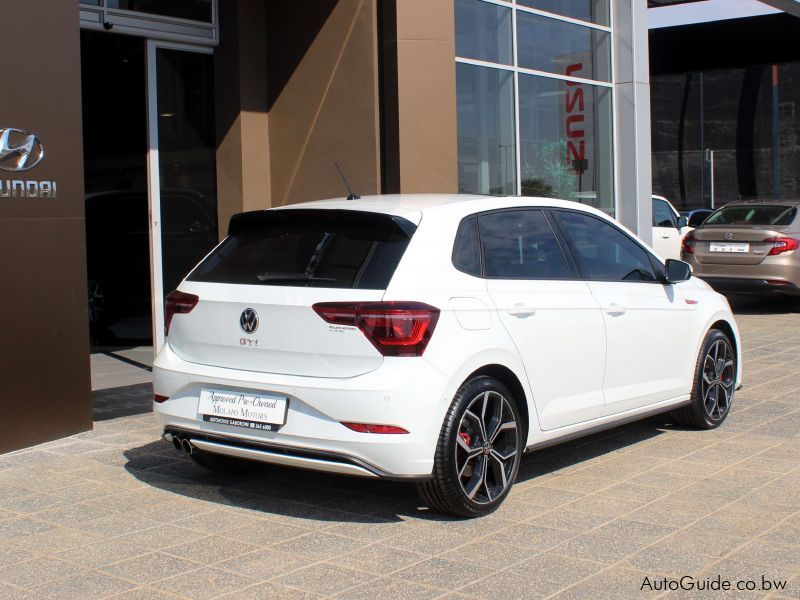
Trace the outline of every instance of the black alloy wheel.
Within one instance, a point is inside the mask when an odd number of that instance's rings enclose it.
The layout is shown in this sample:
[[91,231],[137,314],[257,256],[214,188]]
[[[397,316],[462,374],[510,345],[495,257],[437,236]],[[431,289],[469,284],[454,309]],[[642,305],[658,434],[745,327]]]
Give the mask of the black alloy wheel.
[[420,493],[431,507],[442,512],[467,517],[485,515],[495,510],[507,495],[517,475],[523,449],[523,426],[515,400],[505,386],[493,378],[482,376],[467,381],[457,392],[445,419],[437,446],[432,479],[419,484]]
[[711,429],[717,427],[723,423],[730,411],[735,391],[737,358],[731,341],[725,333],[715,328],[708,332],[697,360],[694,385],[692,391],[690,404],[674,412],[675,419],[679,424],[702,429]]

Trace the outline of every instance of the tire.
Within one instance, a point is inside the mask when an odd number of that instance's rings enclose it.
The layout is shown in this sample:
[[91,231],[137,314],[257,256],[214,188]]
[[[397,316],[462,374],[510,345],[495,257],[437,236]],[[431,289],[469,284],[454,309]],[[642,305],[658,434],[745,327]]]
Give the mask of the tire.
[[197,464],[206,469],[224,475],[240,475],[254,470],[256,466],[254,462],[218,454],[210,453],[193,448],[190,456]]
[[707,334],[697,360],[690,404],[673,412],[673,416],[678,424],[699,429],[714,429],[725,421],[732,405],[735,389],[737,362],[735,351],[729,337],[720,330],[711,329]]
[[525,427],[516,400],[502,383],[490,377],[480,376],[466,381],[456,393],[443,424],[435,452],[432,479],[416,484],[420,495],[430,507],[440,512],[463,517],[476,517],[492,513],[504,500],[517,476],[522,453],[524,449],[523,436]]

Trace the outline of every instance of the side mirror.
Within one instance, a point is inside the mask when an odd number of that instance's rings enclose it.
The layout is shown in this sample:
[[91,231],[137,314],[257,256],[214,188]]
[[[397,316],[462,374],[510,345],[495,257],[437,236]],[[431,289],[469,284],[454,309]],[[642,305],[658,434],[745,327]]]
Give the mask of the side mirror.
[[688,226],[689,222],[688,217],[684,216],[680,216],[678,220],[678,229],[680,230]]
[[665,265],[665,281],[671,284],[674,284],[686,281],[690,279],[692,273],[690,265],[683,261],[672,259],[667,259]]

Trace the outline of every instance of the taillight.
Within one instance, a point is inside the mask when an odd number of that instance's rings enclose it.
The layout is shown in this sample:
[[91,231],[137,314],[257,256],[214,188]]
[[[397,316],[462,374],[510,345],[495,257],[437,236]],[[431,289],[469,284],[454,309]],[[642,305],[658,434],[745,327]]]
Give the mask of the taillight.
[[154,402],[157,403],[163,403],[169,399],[168,396],[166,396],[158,394],[154,394]]
[[383,356],[421,356],[430,340],[440,313],[439,309],[422,303],[414,302],[365,302],[349,303],[334,302],[314,304],[312,308],[327,322],[336,325],[351,326],[358,327]]
[[692,230],[683,237],[681,244],[681,252],[689,254],[695,254],[694,247],[695,239]]
[[342,422],[343,425],[352,430],[360,433],[383,434],[408,434],[408,431],[400,427],[388,425],[370,424],[362,423]]
[[176,290],[168,294],[165,299],[165,333],[168,335],[172,319],[175,314],[187,314],[192,311],[199,301],[199,297],[195,295],[182,292]]
[[796,250],[800,247],[800,241],[794,238],[780,237],[773,237],[763,240],[765,242],[774,244],[773,248],[769,251],[768,255],[771,256],[778,255],[785,252]]

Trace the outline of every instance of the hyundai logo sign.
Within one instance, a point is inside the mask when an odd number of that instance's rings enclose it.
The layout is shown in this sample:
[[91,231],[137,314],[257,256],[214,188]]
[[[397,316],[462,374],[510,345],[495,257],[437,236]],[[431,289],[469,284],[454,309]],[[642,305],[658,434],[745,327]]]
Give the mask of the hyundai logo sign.
[[258,329],[259,323],[259,318],[257,312],[251,308],[247,308],[242,313],[240,317],[240,326],[243,331],[248,334],[252,334]]
[[27,171],[37,166],[43,159],[45,154],[43,145],[36,135],[22,130],[11,128],[1,128],[0,133],[0,169],[13,172]]
[[[43,161],[45,154],[44,148],[40,140],[35,134],[17,128],[0,128],[0,171],[18,173],[31,170]],[[10,179],[0,179],[0,199],[8,198],[37,199],[55,199],[57,195],[57,181],[50,179]]]

